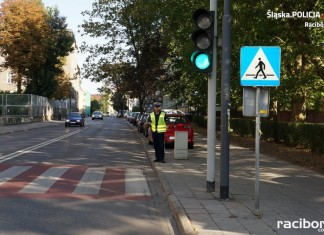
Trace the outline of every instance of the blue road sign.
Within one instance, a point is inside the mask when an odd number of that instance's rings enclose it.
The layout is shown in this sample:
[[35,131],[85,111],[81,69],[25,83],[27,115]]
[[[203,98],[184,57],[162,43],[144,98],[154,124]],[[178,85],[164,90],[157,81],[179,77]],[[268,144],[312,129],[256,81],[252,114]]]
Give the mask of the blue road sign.
[[242,86],[265,86],[263,87],[272,86],[280,86],[280,68],[281,48],[277,46],[245,46],[241,47],[240,60],[240,81]]

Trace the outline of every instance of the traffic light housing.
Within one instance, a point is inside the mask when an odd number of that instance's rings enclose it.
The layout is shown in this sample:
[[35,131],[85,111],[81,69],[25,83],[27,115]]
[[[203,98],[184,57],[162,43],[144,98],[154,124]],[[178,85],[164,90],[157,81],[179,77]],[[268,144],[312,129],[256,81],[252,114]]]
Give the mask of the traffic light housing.
[[214,29],[214,11],[208,11],[204,9],[199,9],[194,12],[193,17],[193,21],[194,19],[196,25],[196,29],[193,33],[191,37],[195,45],[196,49],[191,55],[191,61],[199,72],[206,73],[210,73],[212,70],[213,53]]

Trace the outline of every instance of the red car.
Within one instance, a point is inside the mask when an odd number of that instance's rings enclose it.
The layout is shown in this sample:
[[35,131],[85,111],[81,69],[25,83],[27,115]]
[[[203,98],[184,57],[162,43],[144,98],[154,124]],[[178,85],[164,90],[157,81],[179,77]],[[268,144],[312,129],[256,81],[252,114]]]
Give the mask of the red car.
[[167,118],[167,129],[165,135],[165,143],[168,144],[172,144],[174,143],[175,135],[175,131],[188,131],[188,149],[192,149],[194,145],[194,131],[191,124],[189,120],[185,115],[181,114],[166,114]]

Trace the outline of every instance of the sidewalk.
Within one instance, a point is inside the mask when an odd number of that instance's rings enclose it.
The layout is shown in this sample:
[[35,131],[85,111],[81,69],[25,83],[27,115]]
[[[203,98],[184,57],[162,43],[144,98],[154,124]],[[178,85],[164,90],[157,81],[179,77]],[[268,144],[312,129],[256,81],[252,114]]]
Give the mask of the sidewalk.
[[[230,201],[219,200],[219,157],[220,149],[218,140],[216,148],[216,169],[215,176],[216,192],[212,193],[206,192],[207,148],[207,141],[206,136],[195,133],[195,148],[189,150],[189,160],[173,160],[173,149],[166,149],[166,163],[153,163],[154,157],[154,150],[152,146],[147,144],[147,139],[141,134],[137,134],[142,141],[149,159],[160,180],[163,191],[179,227],[181,234],[218,235],[241,235],[245,234],[266,235],[316,235],[324,234],[324,176],[306,169],[263,154],[260,157],[260,208],[261,216],[255,216],[253,212],[255,208],[254,199],[254,176],[254,151],[236,146],[230,146]],[[63,121],[52,121],[50,122],[36,123],[5,126],[0,126],[0,135],[13,132],[55,125],[62,125]],[[322,224],[322,230],[317,230]],[[279,230],[277,224],[281,225]]]
[[[171,209],[177,221],[178,226],[182,234],[218,235],[222,234],[227,235],[251,234],[262,235],[282,234],[301,235],[324,234],[324,176],[298,166],[261,154],[260,159],[260,216],[255,216],[255,186],[255,169],[254,150],[236,146],[230,146],[230,200],[225,201],[219,199],[219,162],[220,146],[217,142],[216,155],[216,171],[215,175],[216,193],[210,193],[206,191],[207,149],[207,140],[205,136],[195,133],[195,148],[189,151],[189,160],[173,160],[173,149],[166,149],[166,163],[153,163],[154,157],[154,150],[152,146],[147,144],[147,141],[142,134],[139,134],[152,165],[161,180],[161,185]],[[319,231],[320,223],[323,229]],[[280,228],[276,227],[279,222]]]
[[64,123],[64,120],[60,121],[54,120],[50,121],[44,122],[26,123],[13,125],[10,125],[0,126],[0,135],[20,131],[26,131],[30,129],[33,129],[46,127],[56,125],[60,125]]

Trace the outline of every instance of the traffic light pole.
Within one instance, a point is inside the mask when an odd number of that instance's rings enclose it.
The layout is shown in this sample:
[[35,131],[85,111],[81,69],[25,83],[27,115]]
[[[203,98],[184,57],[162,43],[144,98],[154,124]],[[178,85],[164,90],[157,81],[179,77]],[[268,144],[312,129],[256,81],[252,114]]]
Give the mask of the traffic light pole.
[[217,45],[217,0],[210,0],[210,11],[214,13],[214,22],[213,55],[212,70],[211,75],[209,80],[208,78],[208,110],[207,133],[207,192],[215,192],[215,156],[216,134],[216,88],[217,66],[217,49],[216,51]]
[[222,20],[222,33],[223,37],[222,44],[222,63],[221,98],[221,147],[220,170],[220,199],[229,199],[229,125],[230,103],[230,85],[231,51],[231,14],[230,10],[231,6],[231,0],[224,0],[224,14]]

